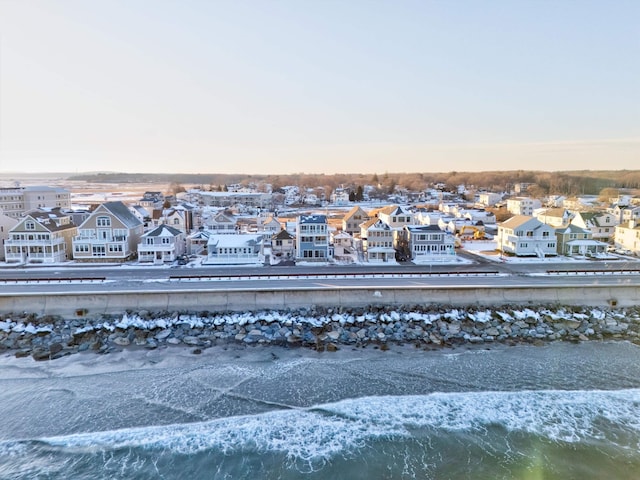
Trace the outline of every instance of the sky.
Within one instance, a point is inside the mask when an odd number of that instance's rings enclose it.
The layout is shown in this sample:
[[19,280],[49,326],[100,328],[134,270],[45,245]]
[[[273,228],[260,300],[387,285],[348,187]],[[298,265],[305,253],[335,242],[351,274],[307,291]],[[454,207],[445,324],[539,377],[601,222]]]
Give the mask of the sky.
[[249,174],[431,172],[501,170],[601,170],[640,169],[640,1],[423,0],[0,0],[0,172],[70,172],[103,171],[163,173],[236,173]]

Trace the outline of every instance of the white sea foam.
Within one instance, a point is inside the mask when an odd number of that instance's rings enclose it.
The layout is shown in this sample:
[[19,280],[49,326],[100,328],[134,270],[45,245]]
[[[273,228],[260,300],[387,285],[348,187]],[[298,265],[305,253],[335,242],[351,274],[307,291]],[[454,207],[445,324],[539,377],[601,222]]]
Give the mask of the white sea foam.
[[[430,395],[366,397],[300,409],[281,410],[247,416],[231,417],[198,423],[137,428],[114,431],[88,433],[43,439],[46,444],[82,453],[124,448],[158,449],[187,454],[205,450],[214,450],[224,453],[239,453],[245,451],[282,453],[293,459],[307,461],[328,459],[337,454],[355,451],[375,438],[411,438],[416,431],[427,429],[434,432],[481,432],[490,426],[499,426],[510,432],[523,432],[545,437],[552,441],[573,442],[600,440],[613,443],[622,442],[621,448],[640,449],[640,389],[612,391],[555,391],[436,393]],[[631,434],[620,437],[599,426],[610,424]]]

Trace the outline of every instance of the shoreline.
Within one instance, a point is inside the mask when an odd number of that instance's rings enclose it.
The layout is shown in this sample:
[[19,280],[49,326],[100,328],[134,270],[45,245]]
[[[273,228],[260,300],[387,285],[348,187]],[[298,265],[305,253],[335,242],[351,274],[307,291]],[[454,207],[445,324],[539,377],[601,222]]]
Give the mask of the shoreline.
[[0,354],[18,357],[31,357],[35,360],[52,360],[80,352],[108,353],[136,349],[156,350],[176,346],[188,347],[196,355],[213,346],[236,345],[272,345],[332,352],[342,348],[371,346],[385,351],[391,345],[414,345],[421,348],[444,349],[467,345],[493,345],[542,344],[556,341],[627,340],[640,345],[640,307],[606,309],[570,306],[544,305],[523,307],[518,305],[487,308],[456,308],[432,305],[403,306],[373,306],[357,308],[333,307],[317,307],[237,313],[142,311],[120,315],[103,315],[95,319],[71,319],[60,316],[27,314],[7,314],[0,316]]

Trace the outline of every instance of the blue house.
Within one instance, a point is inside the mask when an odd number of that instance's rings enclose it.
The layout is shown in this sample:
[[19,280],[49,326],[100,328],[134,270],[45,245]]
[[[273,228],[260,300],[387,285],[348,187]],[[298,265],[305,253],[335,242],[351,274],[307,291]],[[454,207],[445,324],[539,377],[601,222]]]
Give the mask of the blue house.
[[328,224],[326,215],[303,215],[296,218],[296,259],[302,261],[309,261],[324,262],[328,261],[329,253],[329,243]]

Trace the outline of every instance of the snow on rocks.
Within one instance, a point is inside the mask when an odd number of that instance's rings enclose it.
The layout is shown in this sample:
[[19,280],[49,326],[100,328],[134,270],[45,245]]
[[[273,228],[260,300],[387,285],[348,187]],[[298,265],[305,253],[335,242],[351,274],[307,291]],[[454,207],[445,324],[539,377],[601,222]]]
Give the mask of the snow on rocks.
[[189,312],[128,312],[120,316],[106,316],[90,319],[69,319],[47,316],[41,318],[25,314],[0,317],[0,352],[9,351],[18,356],[31,356],[37,360],[52,359],[82,351],[105,353],[124,348],[166,348],[171,345],[180,345],[201,350],[215,344],[234,342],[251,345],[268,344],[311,347],[321,351],[338,349],[342,345],[385,345],[389,343],[414,343],[418,345],[450,346],[467,343],[478,344],[497,342],[512,344],[562,340],[581,341],[592,339],[624,339],[640,343],[640,308],[604,310],[562,306],[518,307],[501,306],[495,309],[453,308],[435,305],[416,305],[403,308],[374,306],[367,308],[337,308],[313,307],[295,310],[233,313]]

